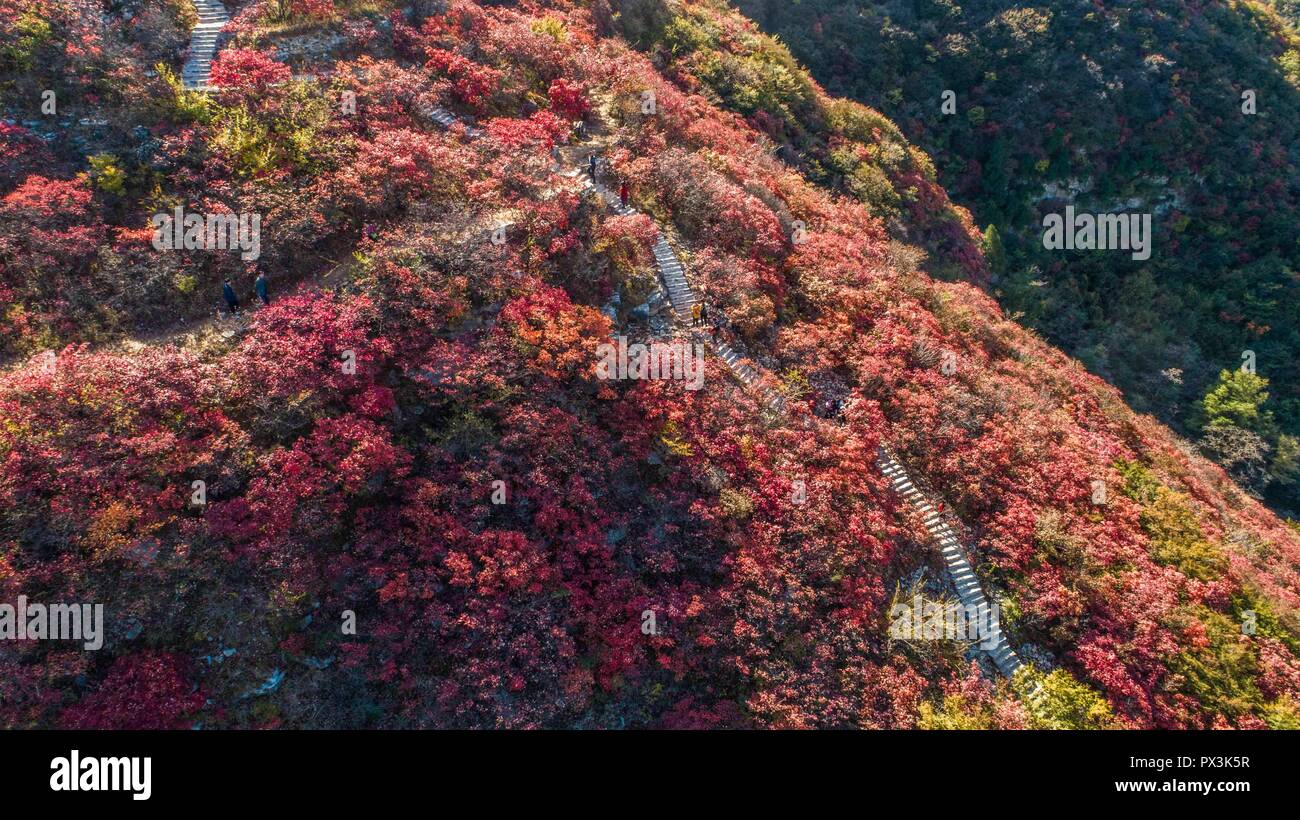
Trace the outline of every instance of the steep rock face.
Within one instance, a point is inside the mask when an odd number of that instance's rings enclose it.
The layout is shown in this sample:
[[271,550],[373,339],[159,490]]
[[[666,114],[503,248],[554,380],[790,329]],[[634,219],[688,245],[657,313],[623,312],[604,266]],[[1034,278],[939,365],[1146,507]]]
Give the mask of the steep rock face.
[[[71,348],[16,369],[0,390],[0,580],[7,598],[104,602],[109,623],[99,654],[0,643],[0,717],[6,725],[409,726],[1286,726],[1300,685],[1295,643],[1300,542],[1295,533],[1077,363],[1012,322],[975,285],[932,279],[931,266],[977,280],[984,266],[972,224],[943,194],[925,157],[876,111],[829,97],[742,17],[709,5],[553,2],[507,7],[463,2],[350,17],[314,2],[289,21],[269,20],[260,4],[239,9],[206,97],[173,88],[154,100],[126,100],[121,117],[152,126],[170,165],[160,182],[166,203],[261,215],[272,298],[239,333],[192,349],[162,344],[120,353]],[[0,219],[6,243],[49,184],[78,211],[43,214],[30,243],[70,232],[91,246],[91,270],[142,271],[166,264],[204,289],[232,274],[242,297],[252,288],[243,268],[204,252],[158,257],[144,229],[160,195],[127,176],[120,193],[40,167],[34,147],[8,153]],[[677,381],[602,381],[594,368],[611,336],[688,340],[689,329],[631,318],[656,267],[724,317],[725,361],[710,357],[702,390]],[[892,606],[912,596],[973,598],[977,588],[999,605],[1008,643],[1047,667],[1001,683],[970,668],[959,643],[891,637]],[[329,58],[290,67],[274,59],[280,39],[346,36]],[[571,175],[594,153],[610,195],[627,182],[629,208],[608,208]],[[808,155],[781,155],[773,138],[801,126]],[[947,585],[956,542],[974,567]],[[906,495],[919,483],[933,503],[919,515]],[[119,709],[128,691],[148,708]]]
[[[1132,404],[1202,442],[1244,486],[1293,518],[1300,514],[1300,374],[1294,352],[1300,345],[1300,250],[1291,238],[1300,209],[1300,131],[1300,38],[1295,31],[1294,3],[1278,3],[1289,23],[1258,2],[1028,5],[976,0],[959,4],[924,0],[809,0],[799,3],[743,0],[735,4],[783,40],[829,89],[879,107],[935,158],[940,179],[954,199],[973,210],[981,226],[995,226],[1001,248],[993,291],[1004,306],[1124,391]],[[1128,210],[1153,214],[1155,251],[1146,261],[1121,253],[1061,253],[1046,251],[1040,241],[1044,215],[1060,212],[1067,202],[1092,212]],[[1196,403],[1219,385],[1221,371],[1239,368],[1245,351],[1253,351],[1259,375],[1269,380],[1268,420],[1224,434]]]

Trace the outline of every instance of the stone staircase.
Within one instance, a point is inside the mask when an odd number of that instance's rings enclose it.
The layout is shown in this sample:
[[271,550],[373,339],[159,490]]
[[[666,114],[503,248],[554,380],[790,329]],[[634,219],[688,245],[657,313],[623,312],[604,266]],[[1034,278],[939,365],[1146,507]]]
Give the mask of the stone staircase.
[[733,375],[747,387],[757,392],[766,407],[772,411],[779,414],[784,412],[785,406],[785,397],[772,388],[761,383],[759,373],[743,361],[739,355],[726,344],[720,343],[711,343],[716,353],[727,364]]
[[187,89],[205,91],[211,88],[210,81],[211,65],[217,49],[221,29],[229,22],[230,17],[224,6],[219,0],[192,0],[199,17],[199,22],[192,31],[189,56],[182,70],[182,82]]
[[[971,607],[990,606],[962,544],[953,528],[928,495],[917,487],[900,461],[882,445],[877,453],[876,466],[890,481],[893,488],[905,502],[922,516],[925,527],[940,548],[947,571],[963,606]],[[699,301],[686,278],[685,268],[662,233],[652,249],[667,297],[679,319],[689,324],[691,307]],[[767,408],[777,413],[784,413],[785,399],[780,393],[761,383],[760,375],[727,345],[709,341],[710,346],[727,365],[734,377],[744,385],[756,391]],[[999,628],[990,648],[984,646],[985,640],[975,644],[975,649],[986,653],[999,673],[1010,678],[1024,665],[1008,641],[1004,632]],[[622,204],[617,194],[590,176],[586,169],[573,169],[564,175],[580,180],[584,190],[594,192],[613,210],[621,215],[636,214],[636,210]],[[444,109],[436,108],[425,113],[432,120],[448,128],[457,118]],[[1038,702],[1044,694],[1039,685],[1025,695],[1032,702]],[[479,136],[482,132],[474,129],[470,136]]]
[[[700,301],[687,280],[684,266],[662,233],[651,248],[663,289],[679,320],[690,324],[692,307]],[[736,379],[755,392],[769,409],[777,413],[784,412],[785,398],[777,391],[761,383],[759,373],[744,361],[742,356],[725,343],[717,342],[699,333],[692,333],[696,338],[705,341],[708,345],[726,365]],[[612,210],[621,215],[637,214],[637,210],[622,204],[618,195],[601,183],[592,179],[585,169],[570,174],[582,181],[584,190],[594,192],[603,199]]]
[[[964,548],[950,524],[929,499],[915,484],[898,459],[882,446],[877,453],[876,463],[881,472],[889,479],[895,492],[923,517],[924,525],[941,550],[945,566],[957,592],[959,600],[964,607],[989,607],[990,603],[978,581]],[[978,648],[987,653],[1000,673],[1009,678],[1023,665],[999,627],[991,649],[981,643]]]
[[[441,107],[434,107],[420,110],[420,114],[445,129],[449,129],[459,121],[455,115]],[[466,123],[465,128],[467,136],[474,138],[482,137],[483,131]]]
[[660,235],[652,249],[655,261],[667,290],[669,299],[680,317],[689,318],[692,307],[699,302],[686,280],[684,267],[664,236]]
[[[922,516],[927,530],[940,548],[947,570],[963,606],[988,609],[990,603],[978,581],[965,550],[952,527],[925,494],[917,488],[900,462],[883,447],[878,452],[877,465],[899,495]],[[685,276],[685,268],[662,233],[651,250],[673,309],[683,321],[690,321],[691,307],[699,301]],[[742,384],[757,391],[766,406],[777,414],[784,411],[785,399],[779,392],[760,383],[760,375],[725,344],[717,343],[710,345]],[[999,672],[1010,679],[1023,664],[1000,628],[988,648],[983,640],[977,646],[980,651],[986,652]],[[620,198],[605,186],[591,179],[585,170],[577,174],[585,183],[585,188],[596,192],[616,212],[623,215],[637,213],[634,209],[622,205]],[[1036,688],[1029,696],[1036,700],[1041,692]]]

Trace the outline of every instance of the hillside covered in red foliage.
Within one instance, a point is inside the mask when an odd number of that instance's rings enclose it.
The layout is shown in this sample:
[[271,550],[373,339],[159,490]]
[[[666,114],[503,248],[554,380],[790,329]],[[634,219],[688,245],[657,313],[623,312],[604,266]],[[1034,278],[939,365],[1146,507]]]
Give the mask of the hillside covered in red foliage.
[[[0,344],[12,360],[0,386],[0,598],[103,603],[108,623],[100,651],[47,641],[0,641],[0,725],[8,727],[673,727],[1300,728],[1300,536],[1153,420],[1131,412],[1118,392],[1006,317],[980,289],[986,269],[969,215],[948,201],[927,158],[877,111],[826,96],[780,46],[731,11],[663,0],[516,3],[252,2],[236,7],[206,95],[177,80],[187,22],[181,2],[138,0],[86,35],[90,0],[0,0],[0,23],[21,45],[6,50],[5,106],[28,112],[0,128]],[[947,576],[919,516],[895,495],[874,461],[884,443],[964,522],[963,539],[1026,669],[1008,682],[954,643],[891,640],[890,604],[916,586],[942,596]],[[776,415],[711,357],[701,390],[670,380],[601,381],[595,372],[602,342],[687,333],[636,311],[656,290],[651,244],[662,234],[677,248],[695,285],[787,409]],[[198,213],[261,214],[261,257],[154,249],[150,217],[179,207]],[[567,174],[595,152],[640,214],[617,216]],[[255,267],[269,277],[273,298],[245,321],[208,319],[226,277],[246,299]],[[832,154],[870,195],[847,197],[806,169]],[[678,60],[686,10],[714,28],[711,45]],[[44,88],[56,89],[66,127],[40,119]],[[820,144],[787,138],[792,121],[817,122]],[[447,129],[430,115],[444,108],[460,119]]]

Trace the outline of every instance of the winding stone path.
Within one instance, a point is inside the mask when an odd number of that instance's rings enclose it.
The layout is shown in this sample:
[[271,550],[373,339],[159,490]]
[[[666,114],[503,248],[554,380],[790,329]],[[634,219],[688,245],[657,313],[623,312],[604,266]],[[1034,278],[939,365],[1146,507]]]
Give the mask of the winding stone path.
[[[917,488],[901,463],[882,445],[877,456],[877,466],[891,482],[896,492],[922,516],[926,527],[941,549],[948,572],[963,606],[988,606],[988,602],[958,537],[930,499]],[[182,80],[187,89],[210,90],[211,65],[216,52],[221,30],[230,18],[223,4],[217,0],[192,0],[200,20],[192,32],[189,56],[182,71]],[[688,324],[691,320],[691,308],[699,302],[687,279],[685,267],[661,232],[652,250],[663,287],[678,318]],[[759,373],[728,345],[708,339],[709,344],[741,383],[756,392],[768,409],[779,414],[784,412],[785,400],[782,394],[761,382]],[[993,648],[986,650],[999,672],[1009,677],[1021,667],[1022,663],[999,628]],[[617,213],[628,215],[637,211],[622,204],[618,196],[581,169],[566,174],[582,179],[585,189],[596,193]],[[453,113],[439,106],[421,112],[443,128],[450,128],[459,120]],[[466,136],[477,138],[483,135],[482,130],[466,123]],[[1036,687],[1029,697],[1037,698],[1042,690]]]
[[[922,517],[925,527],[940,549],[948,575],[963,606],[987,609],[991,604],[978,580],[965,548],[954,529],[940,510],[942,506],[917,486],[902,463],[882,444],[877,454],[876,464],[898,495]],[[699,301],[689,284],[684,266],[661,232],[652,250],[667,297],[679,319],[687,323],[691,321],[691,307]],[[768,408],[777,413],[784,413],[785,400],[780,393],[761,383],[759,374],[728,346],[709,341],[710,345],[742,384],[755,390]],[[998,672],[1010,678],[1024,665],[998,625],[993,641],[982,640],[973,646],[976,650],[987,654]],[[582,181],[584,190],[595,192],[613,210],[621,215],[639,213],[629,206],[624,206],[617,194],[590,176],[585,168],[568,171],[565,175]],[[430,119],[446,128],[458,120],[444,109],[436,108],[425,112]],[[1026,695],[1032,701],[1037,701],[1044,693],[1039,685]],[[467,133],[477,138],[482,132],[467,126]]]
[[211,65],[217,49],[221,30],[231,18],[220,0],[192,0],[199,17],[199,22],[192,31],[189,56],[182,70],[182,82],[187,89],[205,91],[210,88]]
[[[927,530],[940,548],[946,568],[962,605],[970,611],[989,612],[990,603],[978,581],[965,549],[951,526],[939,512],[935,503],[916,486],[901,463],[882,446],[877,456],[877,465],[903,500],[922,516]],[[682,320],[689,322],[691,308],[699,301],[686,278],[684,266],[661,233],[653,249],[654,258],[673,308]],[[742,384],[755,389],[768,407],[778,413],[784,411],[784,396],[759,382],[759,375],[725,344],[711,345]],[[977,644],[980,651],[986,652],[999,672],[1010,678],[1023,664],[998,626],[993,640]],[[622,205],[619,197],[605,186],[591,179],[585,170],[578,175],[586,181],[586,189],[595,191],[620,215],[637,213],[634,209]]]

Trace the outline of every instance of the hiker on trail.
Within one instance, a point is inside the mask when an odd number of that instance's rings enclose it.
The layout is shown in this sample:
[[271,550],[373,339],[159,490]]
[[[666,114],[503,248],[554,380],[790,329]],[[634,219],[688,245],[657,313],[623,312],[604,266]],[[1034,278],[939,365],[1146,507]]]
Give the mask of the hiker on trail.
[[717,328],[719,337],[725,340],[731,338],[731,325],[726,315],[720,310],[715,311]]
[[620,187],[619,194],[621,204],[623,207],[627,207],[629,195],[629,188],[626,180],[622,180]]
[[255,290],[263,305],[269,305],[268,289],[267,282],[264,272],[259,272],[255,280]]
[[700,326],[702,321],[702,305],[698,302],[692,305],[691,310],[692,319],[695,326]]
[[708,313],[707,306],[702,301],[699,306],[700,308],[700,324],[704,326],[708,326]]
[[223,285],[223,297],[228,306],[231,315],[237,314],[238,308],[238,301],[234,290],[229,279],[225,279]]
[[588,161],[589,176],[590,176],[593,182],[595,182],[597,178],[597,157],[594,152],[589,154]]

